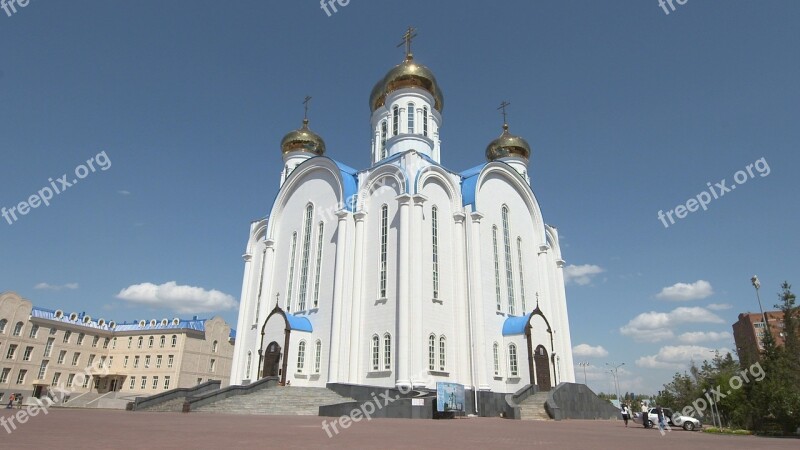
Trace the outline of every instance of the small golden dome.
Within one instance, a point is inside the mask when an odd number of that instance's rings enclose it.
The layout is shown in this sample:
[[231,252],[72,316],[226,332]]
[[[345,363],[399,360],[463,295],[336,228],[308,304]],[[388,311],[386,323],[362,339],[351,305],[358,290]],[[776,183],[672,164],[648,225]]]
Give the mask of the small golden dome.
[[517,157],[529,160],[531,153],[531,149],[526,140],[521,137],[513,135],[509,132],[509,128],[507,124],[503,124],[503,134],[488,145],[486,151],[486,159],[491,162],[500,158],[509,157]]
[[304,152],[313,153],[319,156],[323,155],[325,151],[325,144],[322,138],[308,128],[309,119],[304,119],[303,126],[299,129],[290,132],[281,140],[281,149],[283,154],[300,151]]
[[384,78],[377,83],[373,89],[370,98],[370,107],[373,112],[385,104],[385,99],[387,95],[399,89],[408,88],[420,88],[426,90],[433,96],[435,101],[434,108],[440,112],[443,110],[443,94],[431,70],[425,66],[414,62],[413,55],[408,54],[405,60],[400,64],[391,69]]

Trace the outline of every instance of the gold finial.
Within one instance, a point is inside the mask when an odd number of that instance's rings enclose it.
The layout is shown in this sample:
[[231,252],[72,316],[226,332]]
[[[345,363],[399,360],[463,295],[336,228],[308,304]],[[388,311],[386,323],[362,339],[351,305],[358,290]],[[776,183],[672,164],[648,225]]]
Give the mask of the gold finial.
[[310,96],[306,96],[303,102],[304,106],[304,122],[303,120],[304,125],[308,125],[308,112],[310,100],[313,98]]
[[406,46],[406,59],[412,59],[413,57],[411,49],[412,40],[417,36],[416,29],[410,26],[409,26],[406,32],[403,36],[403,42],[397,45],[398,48],[404,45]]
[[506,107],[510,106],[510,102],[504,101],[503,101],[497,109],[502,111],[504,125],[503,126],[506,131],[508,129],[507,114]]

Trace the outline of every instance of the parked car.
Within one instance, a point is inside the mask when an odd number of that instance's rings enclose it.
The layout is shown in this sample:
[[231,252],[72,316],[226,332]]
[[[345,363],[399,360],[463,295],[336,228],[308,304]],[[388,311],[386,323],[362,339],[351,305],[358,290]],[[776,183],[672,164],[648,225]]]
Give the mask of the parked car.
[[[667,408],[662,408],[662,411],[670,427],[681,427],[686,430],[689,431],[702,427],[702,423],[698,419],[688,416],[684,416],[678,413],[673,413],[671,409]],[[657,417],[656,408],[650,408],[648,412],[648,423],[644,424],[645,428],[651,428],[657,425],[658,415]],[[642,424],[642,417],[644,413],[635,413],[633,419],[634,423]]]

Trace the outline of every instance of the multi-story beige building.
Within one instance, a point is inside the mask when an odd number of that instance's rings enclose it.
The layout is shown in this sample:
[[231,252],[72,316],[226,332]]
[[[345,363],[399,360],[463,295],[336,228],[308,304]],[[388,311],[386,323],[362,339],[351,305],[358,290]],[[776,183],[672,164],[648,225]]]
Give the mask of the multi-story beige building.
[[229,382],[235,335],[235,331],[221,318],[144,320],[128,323],[91,317],[85,314],[40,308],[13,292],[0,293],[0,402],[5,403],[12,393],[21,393],[25,398],[40,397],[46,393],[58,391],[74,397],[87,393],[133,395],[149,395],[180,387],[190,387],[209,380],[220,380],[225,387]]
[[738,356],[743,365],[749,365],[761,359],[761,354],[764,349],[764,345],[763,340],[766,334],[767,327],[764,322],[765,316],[769,324],[768,328],[776,344],[781,347],[784,343],[784,313],[781,311],[769,311],[764,313],[763,317],[761,313],[743,313],[739,314],[737,322],[732,325]]

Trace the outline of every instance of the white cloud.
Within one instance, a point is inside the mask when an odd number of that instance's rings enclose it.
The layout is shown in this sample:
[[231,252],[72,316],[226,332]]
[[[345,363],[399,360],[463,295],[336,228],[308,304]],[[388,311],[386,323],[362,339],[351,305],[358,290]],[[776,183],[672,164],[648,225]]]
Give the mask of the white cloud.
[[564,270],[565,283],[574,283],[578,285],[587,285],[592,281],[592,277],[604,272],[604,269],[596,265],[585,264],[587,265],[568,265]]
[[34,289],[39,290],[48,290],[57,291],[66,289],[69,290],[75,290],[79,288],[79,283],[67,283],[63,285],[53,285],[43,282],[41,282],[34,286]]
[[608,356],[609,352],[601,346],[593,346],[586,344],[580,344],[573,347],[573,356],[596,357],[604,357]]
[[728,332],[711,332],[687,332],[682,334],[677,338],[679,342],[687,344],[701,344],[708,341],[734,340],[732,334]]
[[199,313],[233,309],[237,308],[237,302],[232,296],[216,290],[208,290],[198,287],[178,285],[173,281],[160,285],[149,283],[144,283],[130,286],[121,290],[117,297],[128,302],[159,308],[164,308],[172,310],[178,313]]
[[694,345],[679,345],[677,346],[666,346],[661,348],[657,354],[640,357],[635,363],[639,367],[657,369],[661,368],[666,369],[678,370],[686,368],[691,361],[700,362],[713,359],[715,350],[722,354],[730,352],[727,348],[714,349],[706,347]]
[[673,328],[688,323],[724,323],[722,318],[702,307],[679,307],[668,313],[652,311],[640,314],[619,329],[622,334],[628,336],[639,342],[656,342],[674,338]]
[[727,310],[732,308],[732,305],[728,304],[719,304],[713,303],[715,304],[709,304],[706,308],[710,310],[716,311]]
[[671,286],[663,288],[660,293],[656,295],[657,298],[675,301],[687,301],[707,298],[713,294],[713,290],[711,284],[704,280],[699,280],[694,283],[677,283]]
[[126,190],[121,190],[117,191],[120,195],[131,195],[131,192]]

